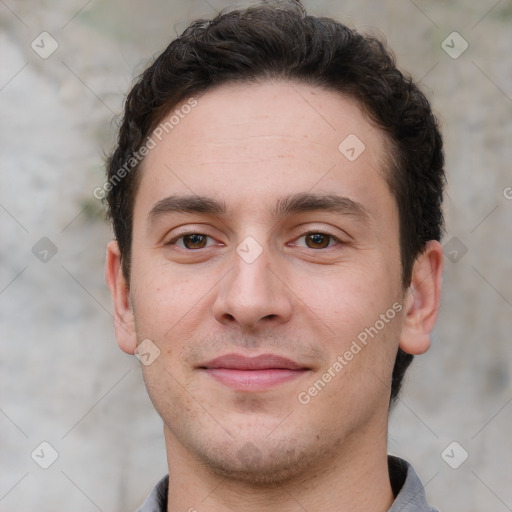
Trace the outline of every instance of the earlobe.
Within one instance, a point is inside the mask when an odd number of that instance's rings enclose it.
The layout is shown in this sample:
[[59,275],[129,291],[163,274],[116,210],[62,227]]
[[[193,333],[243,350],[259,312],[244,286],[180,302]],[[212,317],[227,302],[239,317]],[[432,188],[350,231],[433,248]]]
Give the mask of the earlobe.
[[404,352],[414,355],[418,355],[427,351],[430,345],[430,334],[435,324],[440,304],[443,261],[442,245],[436,241],[428,241],[424,250],[416,259],[412,272],[411,285],[407,292],[404,300],[405,306],[404,317],[399,345]]
[[119,347],[125,352],[129,354],[133,354],[136,347],[136,336],[133,309],[131,303],[130,294],[130,290],[122,271],[121,260],[121,255],[117,241],[113,241],[108,244],[106,253],[105,274],[105,278],[111,294],[114,305],[114,324],[117,342]]

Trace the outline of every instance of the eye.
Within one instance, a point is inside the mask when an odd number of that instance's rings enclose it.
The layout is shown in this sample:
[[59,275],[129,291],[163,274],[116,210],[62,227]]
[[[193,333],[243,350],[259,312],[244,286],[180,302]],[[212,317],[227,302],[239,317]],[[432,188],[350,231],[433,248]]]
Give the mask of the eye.
[[326,233],[320,232],[309,232],[304,234],[296,240],[304,239],[306,247],[312,249],[323,249],[334,246],[336,242],[340,244],[343,242],[332,235]]
[[206,234],[191,232],[193,233],[186,233],[178,236],[172,239],[164,245],[171,246],[175,245],[183,249],[190,250],[196,250],[204,248],[215,244],[206,245],[208,239],[214,240]]

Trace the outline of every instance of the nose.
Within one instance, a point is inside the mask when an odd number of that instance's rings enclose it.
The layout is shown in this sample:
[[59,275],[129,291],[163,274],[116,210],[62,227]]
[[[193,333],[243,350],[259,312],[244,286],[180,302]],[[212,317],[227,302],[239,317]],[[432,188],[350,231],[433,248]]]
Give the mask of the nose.
[[293,305],[293,293],[286,284],[286,277],[282,275],[277,264],[271,264],[268,250],[264,249],[261,255],[254,261],[248,262],[237,253],[233,253],[233,268],[219,284],[218,292],[213,307],[213,313],[216,320],[220,323],[227,325],[237,323],[248,329],[266,328],[283,324],[289,321],[292,315]]

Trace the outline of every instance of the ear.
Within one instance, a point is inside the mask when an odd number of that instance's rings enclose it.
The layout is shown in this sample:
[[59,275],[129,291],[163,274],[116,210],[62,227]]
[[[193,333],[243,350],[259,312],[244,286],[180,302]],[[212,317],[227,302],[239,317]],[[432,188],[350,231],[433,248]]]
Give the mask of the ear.
[[399,346],[404,352],[414,355],[418,355],[427,351],[430,346],[430,333],[434,326],[438,313],[440,302],[442,280],[443,254],[441,243],[435,241],[428,241],[424,250],[417,258],[414,264],[412,273],[411,284],[406,293],[404,318],[399,342]]
[[118,345],[123,351],[129,354],[133,354],[136,347],[136,336],[133,310],[130,299],[130,290],[122,271],[121,260],[121,255],[117,241],[112,241],[107,246],[105,270],[105,278],[113,300],[114,306],[114,320],[115,332]]

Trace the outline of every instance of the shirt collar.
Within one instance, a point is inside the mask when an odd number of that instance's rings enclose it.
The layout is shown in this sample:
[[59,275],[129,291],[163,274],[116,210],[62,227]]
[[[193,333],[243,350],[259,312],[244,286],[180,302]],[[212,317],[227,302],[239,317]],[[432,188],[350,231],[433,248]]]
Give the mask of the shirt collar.
[[397,457],[388,455],[388,465],[391,483],[396,498],[388,512],[438,512],[438,510],[428,505],[423,486],[418,476],[412,466],[406,461]]
[[167,512],[167,502],[169,482],[169,475],[166,475],[158,482],[149,495],[142,506],[136,512]]
[[[436,509],[428,505],[426,499],[423,486],[413,467],[406,461],[400,458],[388,455],[388,464],[391,484],[396,497],[391,507],[387,512],[438,512]],[[166,512],[167,506],[167,499],[169,483],[169,476],[165,475],[156,485],[144,503],[136,512]]]

